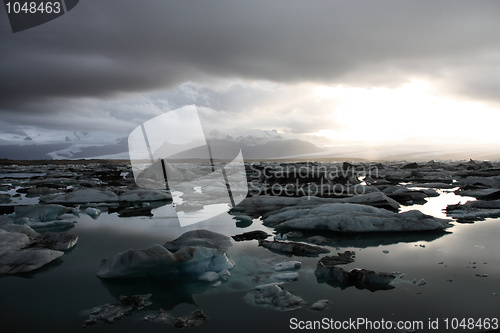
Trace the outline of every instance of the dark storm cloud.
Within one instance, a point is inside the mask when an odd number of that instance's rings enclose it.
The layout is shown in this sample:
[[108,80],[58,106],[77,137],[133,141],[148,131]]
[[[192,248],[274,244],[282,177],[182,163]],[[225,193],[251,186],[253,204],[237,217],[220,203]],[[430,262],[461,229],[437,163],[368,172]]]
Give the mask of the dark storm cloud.
[[[221,78],[261,79],[280,82],[312,81],[349,84],[361,86],[398,84],[409,76],[434,77],[443,79],[460,77],[466,86],[469,82],[476,87],[485,85],[493,92],[500,82],[492,79],[488,68],[478,73],[453,75],[463,67],[473,68],[476,60],[487,53],[492,56],[491,66],[498,66],[500,54],[500,2],[494,1],[248,1],[96,1],[86,0],[62,17],[36,28],[13,34],[7,24],[6,15],[2,10],[0,30],[0,108],[4,111],[61,112],[38,106],[47,99],[65,97],[106,97],[126,92],[137,92],[171,88],[185,81]],[[460,89],[474,93],[475,89],[460,85]]]

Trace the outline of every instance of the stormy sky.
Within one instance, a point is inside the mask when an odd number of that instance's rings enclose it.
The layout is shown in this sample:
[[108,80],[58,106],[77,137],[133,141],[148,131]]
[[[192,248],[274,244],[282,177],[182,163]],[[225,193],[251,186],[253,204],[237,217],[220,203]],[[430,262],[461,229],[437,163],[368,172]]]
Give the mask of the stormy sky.
[[12,33],[5,9],[0,9],[0,144],[26,144],[26,136],[34,142],[60,142],[85,138],[98,144],[126,137],[136,126],[155,116],[188,104],[195,104],[212,113],[223,128],[276,129],[282,133],[334,144],[350,142],[433,141],[500,143],[497,127],[500,120],[500,1],[351,1],[122,1],[82,0],[74,9],[57,19],[25,31]]

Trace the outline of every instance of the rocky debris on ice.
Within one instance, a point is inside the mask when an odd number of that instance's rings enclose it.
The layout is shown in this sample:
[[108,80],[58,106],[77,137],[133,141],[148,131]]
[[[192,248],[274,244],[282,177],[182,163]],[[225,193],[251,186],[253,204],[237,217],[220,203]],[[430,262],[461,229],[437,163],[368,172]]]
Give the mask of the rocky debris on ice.
[[355,255],[355,251],[346,251],[343,253],[339,253],[335,256],[326,256],[321,259],[320,262],[323,265],[327,267],[346,264],[354,262]]
[[396,277],[396,275],[389,273],[379,272],[363,269],[354,269],[347,271],[342,268],[335,265],[329,265],[321,260],[320,260],[316,268],[315,273],[317,279],[319,283],[325,282],[335,287],[339,287],[343,289],[353,286],[359,289],[367,289],[371,291],[394,289],[394,286],[390,284]]
[[[166,242],[163,246],[156,244],[144,250],[137,250],[131,249],[107,259],[103,259],[96,275],[101,278],[111,278],[134,277],[163,274],[183,274],[196,279],[208,272],[213,276],[219,272],[232,269],[235,263],[227,257],[225,253],[232,244],[227,236],[206,230],[194,230],[185,233],[171,242]],[[210,278],[211,282],[216,281]]]
[[122,296],[119,297],[119,303],[111,304],[106,304],[92,308],[90,312],[89,318],[84,322],[83,327],[94,325],[100,320],[106,323],[112,323],[126,315],[130,315],[134,311],[142,309],[152,304],[149,300],[152,294],[143,294],[145,295]]
[[289,229],[312,230],[328,230],[338,232],[376,232],[399,231],[415,231],[438,230],[447,228],[453,226],[448,223],[452,220],[435,218],[416,210],[409,211],[402,213],[395,213],[382,209],[358,204],[335,203],[331,204],[324,204],[311,208],[291,207],[278,213],[269,215],[264,221],[264,225],[278,228]]
[[301,262],[299,261],[288,261],[284,262],[278,263],[273,266],[273,270],[278,271],[282,271],[300,269],[301,267]]
[[257,240],[261,239],[262,240],[267,238],[271,235],[261,230],[254,230],[256,231],[251,231],[236,235],[232,236],[231,236],[234,240],[238,242],[240,241],[253,240]]
[[192,312],[189,316],[184,317],[180,317],[174,318],[173,322],[174,326],[178,328],[189,327],[196,327],[206,322],[208,322],[208,319],[201,309],[196,309],[196,310]]
[[373,188],[375,192],[344,198],[323,198],[312,196],[295,197],[273,196],[260,196],[248,197],[231,210],[233,213],[241,211],[253,216],[263,216],[263,218],[271,214],[279,213],[281,209],[287,209],[291,207],[296,208],[312,208],[322,204],[333,203],[347,203],[362,204],[375,207],[386,208],[390,210],[397,211],[400,206],[398,202],[390,198],[378,190]]
[[295,242],[268,241],[264,240],[259,240],[259,246],[261,246],[276,252],[289,255],[306,256],[317,256],[320,254],[329,253],[330,251],[328,249],[317,246]]
[[169,313],[164,310],[160,308],[155,314],[152,314],[145,317],[144,320],[157,323],[166,323],[171,324],[178,328],[191,327],[196,327],[208,321],[208,319],[201,309],[197,309],[191,312],[190,315],[182,317],[175,317]]
[[72,247],[76,244],[78,237],[67,233],[57,233],[59,234],[45,233],[39,234],[31,228],[25,225],[20,225],[9,223],[2,223],[0,226],[0,275],[9,274],[17,274],[30,272],[43,266],[62,256],[63,252],[60,250],[66,250]]
[[311,309],[319,311],[323,311],[326,308],[328,301],[327,299],[321,299],[323,300],[319,300],[311,305],[310,308]]
[[255,295],[253,301],[258,305],[269,305],[276,309],[281,310],[292,310],[301,307],[305,302],[303,299],[287,291],[282,289],[282,287],[276,284],[271,284],[263,287],[259,290],[255,292],[250,292]]

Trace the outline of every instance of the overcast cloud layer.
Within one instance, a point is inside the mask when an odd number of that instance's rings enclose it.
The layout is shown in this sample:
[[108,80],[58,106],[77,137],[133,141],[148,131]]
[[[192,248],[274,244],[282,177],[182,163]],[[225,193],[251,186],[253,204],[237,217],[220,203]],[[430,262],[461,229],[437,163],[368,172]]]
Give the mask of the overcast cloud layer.
[[10,29],[5,11],[0,9],[0,130],[14,138],[53,130],[80,131],[103,131],[117,138],[125,136],[138,124],[160,113],[191,103],[224,112],[240,126],[245,119],[235,114],[251,113],[253,117],[248,126],[272,126],[290,133],[309,133],[321,130],[338,130],[343,124],[332,119],[324,123],[325,115],[335,113],[335,102],[326,105],[300,95],[317,85],[371,89],[375,87],[397,88],[413,80],[431,81],[438,94],[459,101],[476,102],[497,109],[500,103],[500,2],[494,1],[166,1],[122,1],[82,0],[74,9],[60,18],[35,28],[14,34]]

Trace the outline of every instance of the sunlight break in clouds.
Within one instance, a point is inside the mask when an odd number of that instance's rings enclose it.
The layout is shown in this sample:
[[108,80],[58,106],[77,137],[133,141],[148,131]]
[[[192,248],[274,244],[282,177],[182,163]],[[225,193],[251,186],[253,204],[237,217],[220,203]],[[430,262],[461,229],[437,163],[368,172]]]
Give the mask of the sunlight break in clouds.
[[335,103],[329,118],[336,123],[340,130],[323,129],[311,134],[328,137],[335,142],[349,141],[382,142],[394,142],[400,140],[411,140],[415,142],[426,142],[438,139],[455,141],[457,137],[468,143],[474,142],[479,143],[499,143],[500,139],[496,127],[500,120],[500,113],[486,104],[480,102],[454,99],[446,96],[440,95],[436,88],[428,81],[415,79],[397,88],[392,89],[383,87],[366,88],[339,86],[317,86],[311,95],[320,103]]

